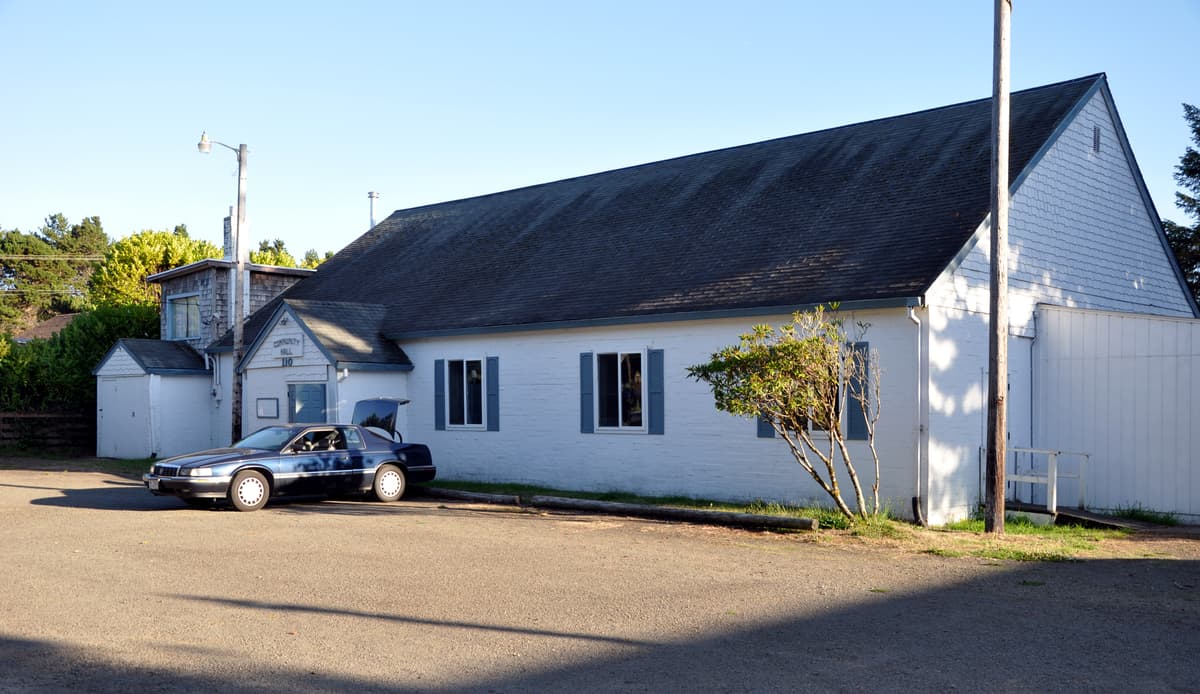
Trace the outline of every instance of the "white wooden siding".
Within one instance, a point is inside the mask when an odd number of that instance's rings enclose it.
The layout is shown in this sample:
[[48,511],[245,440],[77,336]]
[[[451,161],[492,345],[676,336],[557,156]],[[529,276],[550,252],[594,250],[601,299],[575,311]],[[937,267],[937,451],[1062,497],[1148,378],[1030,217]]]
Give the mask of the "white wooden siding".
[[[1035,308],[1040,303],[1191,317],[1190,307],[1139,192],[1130,154],[1121,150],[1103,93],[1097,92],[1013,194],[1010,216],[1010,336],[1036,337]],[[987,221],[979,229],[963,262],[934,283],[927,295],[929,330],[929,478],[926,489],[930,522],[940,523],[964,516],[979,499],[979,451],[984,439],[989,296],[989,229]],[[1092,151],[1092,126],[1101,126],[1101,153]]]
[[[412,440],[429,444],[441,477],[453,479],[509,480],[573,489],[633,491],[644,494],[676,494],[723,499],[824,502],[824,495],[794,461],[782,440],[757,438],[755,421],[717,412],[707,385],[686,378],[685,367],[706,361],[714,351],[735,341],[756,322],[784,323],[788,315],[765,319],[729,319],[483,335],[407,341],[402,345],[417,366],[408,376],[408,424]],[[580,352],[664,350],[665,435],[622,433],[580,434]],[[914,490],[917,414],[913,401],[916,328],[901,309],[861,313],[854,317],[873,323],[865,339],[882,354],[883,410],[877,441],[883,458],[883,495],[897,512],[905,513]],[[434,430],[433,360],[464,354],[499,357],[500,431]],[[850,447],[865,477],[870,477],[866,444],[852,441]]]
[[1191,522],[1200,521],[1200,428],[1195,424],[1200,421],[1200,321],[1041,306],[1038,317],[1039,336],[1035,347],[1035,446],[1091,453],[1087,477],[1087,504],[1100,510],[1136,506],[1184,515]]
[[[1097,93],[1065,131],[1012,196],[1010,215],[1010,323],[1016,334],[1034,335],[1033,314],[1038,303],[1107,310],[1190,317],[1192,312],[1134,178],[1131,154],[1122,151],[1114,134],[1115,128],[1102,93]],[[974,246],[956,271],[941,278],[935,291],[940,305],[987,315],[990,264],[989,229],[987,222],[975,233]],[[1099,155],[1092,152],[1092,125],[1101,127],[1103,144]]]
[[142,375],[146,373],[122,346],[112,352],[96,372],[99,377]]

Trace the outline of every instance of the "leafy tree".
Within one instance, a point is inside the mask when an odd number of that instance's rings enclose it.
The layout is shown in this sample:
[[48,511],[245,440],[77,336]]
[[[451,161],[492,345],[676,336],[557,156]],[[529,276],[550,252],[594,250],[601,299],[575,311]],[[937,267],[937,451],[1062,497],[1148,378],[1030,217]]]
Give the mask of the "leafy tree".
[[0,332],[17,332],[37,321],[58,313],[78,311],[88,306],[86,291],[87,281],[95,265],[94,258],[102,254],[109,243],[98,217],[88,217],[78,224],[71,224],[61,213],[47,216],[44,226],[37,233],[25,233],[18,230],[0,231]]
[[284,241],[278,238],[272,243],[265,240],[261,241],[258,250],[250,253],[250,262],[263,265],[270,265],[282,267],[299,267],[296,259],[287,251]]
[[178,225],[172,232],[147,230],[113,242],[89,282],[90,297],[96,305],[139,304],[157,306],[159,295],[159,286],[146,282],[146,276],[208,258],[221,258],[223,251],[208,241],[190,239],[184,225]]
[[157,307],[144,305],[103,306],[83,313],[56,335],[48,339],[36,339],[24,344],[17,344],[6,338],[0,339],[0,411],[50,412],[59,411],[90,411],[95,409],[95,380],[91,372],[117,340],[123,338],[159,338],[159,324]]
[[261,241],[258,250],[251,252],[249,258],[252,263],[285,267],[298,267],[314,269],[334,255],[332,251],[326,252],[322,257],[314,248],[306,251],[301,262],[297,262],[295,258],[287,249],[284,241],[277,238],[273,242]]
[[103,256],[110,242],[97,216],[88,217],[77,224],[69,224],[65,217],[60,213],[48,217],[39,235],[58,255],[75,256],[80,259],[57,261],[56,268],[60,274],[59,285],[64,292],[55,296],[64,311],[77,311],[87,306],[87,289],[88,281],[98,262],[94,257]]
[[[879,368],[867,368],[871,362],[879,363],[877,356],[851,346],[843,322],[820,309],[795,313],[790,323],[779,326],[759,325],[740,337],[740,343],[715,352],[709,362],[687,368],[690,377],[710,384],[718,410],[741,416],[765,418],[786,443],[797,462],[832,499],[838,510],[848,518],[866,518],[879,513],[879,458],[874,441],[879,409]],[[874,467],[871,504],[866,501],[858,473],[853,463],[841,421],[848,404],[861,410]],[[844,499],[838,469],[844,470],[851,484],[856,508],[852,510]],[[860,336],[869,326],[859,323]]]
[[1178,261],[1193,296],[1200,302],[1200,152],[1196,148],[1200,148],[1200,109],[1193,105],[1183,104],[1184,118],[1191,130],[1191,138],[1196,147],[1188,147],[1181,159],[1174,176],[1176,181],[1184,190],[1176,192],[1176,206],[1194,221],[1190,227],[1165,219],[1161,220],[1169,243]]
[[322,258],[315,249],[311,249],[305,252],[301,267],[309,269],[316,269],[322,263],[328,260],[334,256],[334,251],[327,251]]

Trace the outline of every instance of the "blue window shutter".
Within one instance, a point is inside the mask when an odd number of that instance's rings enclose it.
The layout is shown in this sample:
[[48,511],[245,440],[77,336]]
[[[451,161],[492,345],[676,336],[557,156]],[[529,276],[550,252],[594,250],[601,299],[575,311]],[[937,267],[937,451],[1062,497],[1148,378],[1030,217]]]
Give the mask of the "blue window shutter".
[[[848,394],[847,399],[847,440],[866,440],[868,436],[866,421],[866,415],[860,403]],[[849,384],[852,392],[860,390],[869,384],[869,343],[865,342],[853,343],[852,349],[861,354],[864,360],[864,373],[861,377],[857,377]]]
[[664,373],[664,352],[660,349],[652,349],[647,351],[648,363],[647,385],[648,389],[648,433],[654,435],[664,435],[665,412]]
[[760,415],[757,419],[757,438],[772,438],[775,436],[775,432],[771,422],[769,419]]
[[594,433],[594,409],[593,356],[591,352],[580,353],[580,402],[581,412],[580,429],[581,433]]
[[445,382],[445,360],[439,359],[434,361],[434,392],[435,414],[434,418],[435,430],[446,430],[446,405]]
[[491,431],[499,431],[499,402],[498,357],[487,357],[486,361],[487,415],[487,421],[486,430]]

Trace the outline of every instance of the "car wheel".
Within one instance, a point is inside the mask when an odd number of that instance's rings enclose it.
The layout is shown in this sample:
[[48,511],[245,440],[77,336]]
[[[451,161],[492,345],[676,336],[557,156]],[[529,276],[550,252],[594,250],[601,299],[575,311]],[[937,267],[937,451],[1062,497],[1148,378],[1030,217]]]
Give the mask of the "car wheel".
[[374,495],[379,501],[386,502],[396,501],[403,496],[406,486],[406,481],[404,473],[399,467],[391,464],[385,464],[378,468],[375,475],[373,487]]
[[270,494],[270,487],[265,476],[261,473],[253,470],[246,470],[239,472],[233,479],[229,491],[229,500],[238,511],[256,511],[266,505]]

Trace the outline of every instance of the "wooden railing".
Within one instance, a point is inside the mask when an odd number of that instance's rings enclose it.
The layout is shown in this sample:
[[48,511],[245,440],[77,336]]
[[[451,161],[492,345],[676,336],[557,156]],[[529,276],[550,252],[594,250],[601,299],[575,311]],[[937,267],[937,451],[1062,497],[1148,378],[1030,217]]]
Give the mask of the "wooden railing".
[[[1070,452],[1058,450],[1026,448],[1015,448],[1009,448],[1012,472],[1006,460],[1005,480],[1011,490],[1011,484],[1022,483],[1046,485],[1046,509],[1052,514],[1057,512],[1057,484],[1060,479],[1078,479],[1078,508],[1085,509],[1086,491],[1086,468],[1090,457],[1089,453]],[[1064,456],[1078,457],[1080,459],[1076,474],[1065,473],[1059,469],[1059,459]],[[1047,463],[1045,472],[1035,471],[1033,463],[1035,457],[1045,456]],[[1029,463],[1025,466],[1021,465],[1023,457]]]

